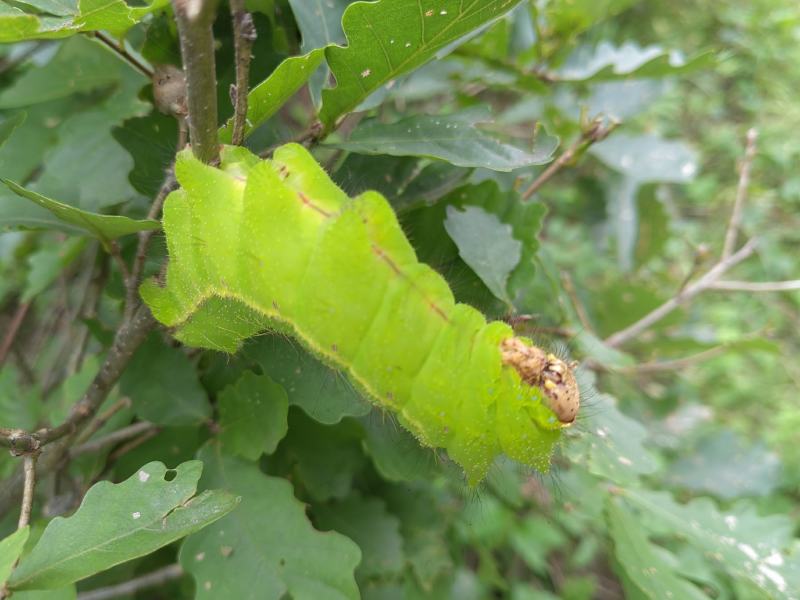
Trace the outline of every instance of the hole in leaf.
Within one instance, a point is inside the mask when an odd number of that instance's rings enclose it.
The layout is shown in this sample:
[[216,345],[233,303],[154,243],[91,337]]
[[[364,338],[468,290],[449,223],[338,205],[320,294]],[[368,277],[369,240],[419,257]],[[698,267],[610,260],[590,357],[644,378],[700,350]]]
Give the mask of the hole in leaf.
[[171,469],[166,471],[164,477],[165,481],[170,481],[174,480],[177,475],[177,471],[173,469]]

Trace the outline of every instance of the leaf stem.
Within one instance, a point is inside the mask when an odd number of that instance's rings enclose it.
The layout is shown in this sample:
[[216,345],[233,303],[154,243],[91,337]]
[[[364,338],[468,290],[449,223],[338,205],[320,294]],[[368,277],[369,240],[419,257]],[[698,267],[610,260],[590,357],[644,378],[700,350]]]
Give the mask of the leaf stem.
[[153,76],[153,69],[141,61],[127,50],[124,46],[124,42],[118,42],[102,31],[94,31],[94,37],[121,57],[133,67],[150,80]]
[[115,598],[134,595],[138,591],[159,586],[173,580],[178,579],[184,575],[182,567],[178,564],[172,564],[152,572],[122,583],[81,593],[77,596],[77,600],[109,600]]

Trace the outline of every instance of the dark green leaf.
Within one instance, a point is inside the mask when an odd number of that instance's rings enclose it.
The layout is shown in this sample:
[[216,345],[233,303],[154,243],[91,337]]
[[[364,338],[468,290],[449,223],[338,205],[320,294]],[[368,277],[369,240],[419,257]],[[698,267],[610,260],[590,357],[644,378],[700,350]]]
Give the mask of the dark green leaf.
[[219,424],[221,428],[220,439],[225,451],[255,461],[264,453],[271,454],[286,434],[287,430],[288,401],[286,391],[266,375],[257,375],[248,371],[239,378],[236,383],[228,386],[218,396]]
[[360,585],[371,579],[386,579],[400,575],[405,565],[405,560],[399,519],[387,512],[384,502],[376,498],[364,498],[357,494],[353,494],[341,501],[317,506],[314,510],[315,521],[319,527],[325,530],[334,530],[345,535],[357,543],[361,550],[362,560],[355,572]]
[[161,425],[174,426],[199,424],[209,418],[211,411],[206,395],[199,382],[196,370],[187,357],[179,349],[170,347],[163,342],[160,336],[153,334],[136,352],[120,380],[120,387],[123,393],[132,399],[134,411],[142,419]]
[[113,138],[133,157],[134,165],[129,174],[129,181],[135,190],[148,197],[154,197],[164,182],[166,171],[174,159],[178,133],[178,126],[175,118],[153,111],[148,115],[125,120],[122,125],[112,129]]
[[415,438],[391,418],[384,415],[374,413],[361,420],[367,434],[363,442],[365,451],[369,454],[376,468],[383,477],[391,481],[410,481],[429,480],[437,474],[436,457],[433,450],[421,446]]
[[27,302],[49,287],[67,267],[75,261],[86,246],[86,238],[76,238],[68,240],[65,244],[49,244],[45,245],[30,256],[28,260],[30,266],[25,287],[22,296],[22,301]]
[[508,278],[511,272],[519,263],[522,251],[522,243],[514,238],[512,228],[501,222],[498,218],[478,207],[468,206],[462,211],[450,206],[447,210],[447,216],[444,225],[447,232],[459,248],[459,255],[476,273],[497,298],[511,303],[507,288]]
[[290,404],[301,407],[309,416],[322,423],[329,424],[337,423],[345,416],[363,416],[371,410],[371,406],[340,373],[329,368],[298,346],[285,338],[276,335],[262,337],[246,347],[245,351],[262,369],[265,374],[269,376],[286,390]]
[[4,119],[0,123],[0,148],[4,144],[18,126],[25,122],[26,112],[18,112],[12,116]]
[[[87,493],[77,511],[68,518],[57,517],[50,522],[33,550],[22,560],[9,581],[10,589],[36,589],[61,587],[131,559],[145,555],[209,524],[231,511],[236,505],[237,499],[225,491],[210,491],[195,495],[202,468],[202,462],[192,460],[169,471],[162,463],[154,462],[143,466],[136,475],[119,484],[103,481],[93,486]],[[164,478],[169,474],[173,477],[168,481]]]
[[358,547],[352,541],[336,533],[322,534],[313,528],[306,517],[304,507],[293,495],[291,484],[285,480],[263,475],[255,464],[222,454],[218,446],[209,445],[199,454],[207,467],[202,483],[212,486],[223,486],[242,498],[241,505],[228,517],[190,537],[184,543],[180,552],[180,564],[196,579],[196,599],[235,598],[239,600],[278,600],[289,595],[298,599],[332,600],[357,599],[359,595],[353,572],[361,557]]

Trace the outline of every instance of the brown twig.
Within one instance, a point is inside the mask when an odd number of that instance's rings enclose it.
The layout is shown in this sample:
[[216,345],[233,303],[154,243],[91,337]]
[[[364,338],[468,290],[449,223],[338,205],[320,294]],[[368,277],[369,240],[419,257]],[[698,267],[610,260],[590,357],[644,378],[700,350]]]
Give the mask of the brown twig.
[[30,302],[24,302],[19,304],[10,322],[0,345],[0,367],[4,363],[12,347],[17,334],[30,307]]
[[570,163],[593,144],[603,140],[620,124],[616,121],[612,121],[606,126],[602,118],[595,118],[574,142],[534,180],[521,196],[522,201],[527,201],[549,180],[564,167]]
[[172,564],[142,576],[135,578],[123,583],[80,593],[77,597],[78,600],[109,600],[115,598],[126,596],[131,596],[142,590],[159,586],[173,580],[178,579],[184,575],[182,567],[178,564]]
[[33,453],[25,456],[23,464],[24,478],[23,493],[21,507],[18,524],[18,530],[29,524],[32,510],[36,477],[36,465],[38,454]]
[[252,47],[257,35],[252,16],[246,9],[244,0],[229,0],[233,23],[236,73],[236,82],[231,87],[231,94],[234,107],[233,128],[231,141],[232,145],[241,145],[244,139],[246,126],[249,84],[249,75]]
[[85,443],[75,447],[70,450],[70,458],[74,458],[80,455],[97,452],[143,434],[152,430],[158,430],[158,426],[152,423],[144,421],[136,423],[120,429],[100,438]]
[[728,280],[722,280],[712,284],[709,289],[716,290],[753,292],[776,292],[800,290],[800,280],[792,280],[772,282],[755,282]]
[[676,295],[631,325],[622,330],[615,333],[604,340],[605,345],[612,347],[617,347],[635,338],[681,305],[686,303],[702,292],[710,288],[727,270],[746,259],[755,251],[757,241],[754,237],[746,243],[743,247],[729,257],[722,259],[699,279],[687,286]]
[[134,316],[123,324],[117,332],[114,342],[102,366],[80,401],[73,406],[67,419],[56,427],[41,429],[35,432],[28,432],[17,430],[0,429],[0,446],[6,446],[15,454],[20,455],[38,452],[44,446],[75,433],[92,418],[119,378],[135,351],[154,327],[155,322],[148,308],[141,305]]
[[594,330],[590,319],[585,307],[578,296],[575,286],[571,277],[567,272],[561,272],[562,286],[569,297],[575,311],[582,326],[586,331],[593,332]]
[[187,103],[190,140],[192,151],[198,159],[206,163],[213,163],[218,157],[219,152],[217,131],[218,127],[214,43],[212,28],[216,13],[216,0],[171,0],[177,23],[187,89]]
[[736,197],[725,235],[722,254],[723,259],[728,258],[733,252],[735,248],[741,222],[742,212],[743,206],[746,200],[750,181],[750,177],[752,165],[756,152],[757,129],[752,128],[747,132],[745,153],[741,163],[739,180]]
[[[126,315],[132,313],[137,303],[137,293],[143,277],[148,247],[156,230],[145,230],[138,233],[138,244],[131,271],[131,275],[126,284],[126,294],[125,307]],[[147,216],[148,219],[157,219],[161,212],[166,197],[178,186],[174,176],[174,166],[171,166],[164,181],[151,206]]]
[[105,411],[99,415],[83,430],[76,440],[76,444],[81,444],[87,440],[106,424],[113,416],[122,410],[131,407],[132,403],[130,397],[123,397],[113,404]]
[[101,31],[94,31],[94,37],[113,51],[150,80],[153,75],[153,70],[148,66],[133,55],[124,47],[124,42],[118,42],[103,32]]

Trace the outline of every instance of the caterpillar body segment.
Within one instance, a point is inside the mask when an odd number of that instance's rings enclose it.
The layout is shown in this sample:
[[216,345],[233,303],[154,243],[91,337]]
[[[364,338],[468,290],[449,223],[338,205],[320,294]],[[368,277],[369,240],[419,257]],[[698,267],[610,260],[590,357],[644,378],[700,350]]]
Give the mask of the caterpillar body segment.
[[141,293],[156,318],[169,327],[185,344],[235,353],[243,340],[269,328],[289,332],[321,359],[343,371],[375,403],[391,411],[424,445],[444,448],[462,466],[471,485],[481,481],[499,452],[546,472],[561,426],[572,421],[577,410],[577,386],[569,366],[514,335],[511,327],[501,322],[489,322],[474,308],[456,302],[443,277],[418,260],[386,199],[372,191],[351,199],[338,188],[304,148],[291,143],[277,150],[272,160],[261,160],[241,148],[225,147],[219,169],[200,163],[186,150],[179,155],[175,172],[181,187],[166,199],[163,222],[170,258],[164,288],[152,280],[142,284]]

